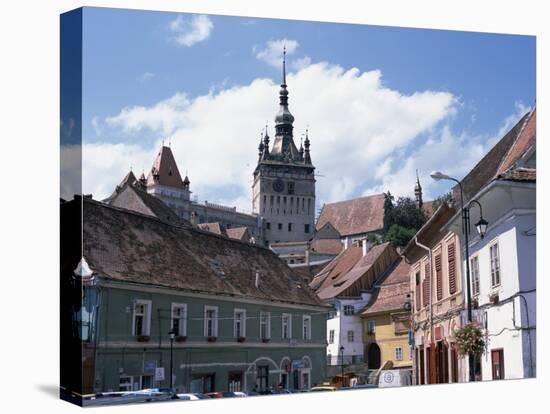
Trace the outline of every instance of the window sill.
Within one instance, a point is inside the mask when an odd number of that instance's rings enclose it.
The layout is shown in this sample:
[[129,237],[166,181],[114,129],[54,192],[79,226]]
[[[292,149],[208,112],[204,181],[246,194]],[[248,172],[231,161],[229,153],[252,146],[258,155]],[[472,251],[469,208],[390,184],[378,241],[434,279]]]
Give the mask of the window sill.
[[138,335],[137,337],[137,341],[140,342],[149,342],[150,338],[150,336],[148,335]]
[[216,342],[217,338],[218,337],[212,336],[211,337],[207,337],[207,342]]

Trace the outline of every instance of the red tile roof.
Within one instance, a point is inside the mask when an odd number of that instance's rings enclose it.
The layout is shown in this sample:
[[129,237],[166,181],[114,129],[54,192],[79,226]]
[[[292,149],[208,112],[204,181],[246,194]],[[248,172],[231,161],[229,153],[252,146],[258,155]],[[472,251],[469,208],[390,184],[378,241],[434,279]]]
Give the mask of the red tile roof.
[[251,238],[250,234],[247,227],[237,227],[233,228],[226,229],[227,234],[230,238],[248,242],[250,242]]
[[376,231],[383,230],[384,204],[384,194],[378,194],[370,196],[338,202],[324,204],[316,225],[317,230],[321,229],[329,221],[342,236],[346,236]]
[[[490,150],[466,176],[461,181],[464,192],[465,202],[469,200],[483,188],[492,181],[499,178],[509,170],[515,167],[528,150],[536,144],[536,108],[522,117],[520,121],[503,137]],[[461,199],[458,185],[453,188],[453,198],[457,201]]]
[[359,296],[361,291],[370,289],[375,281],[398,256],[396,251],[390,243],[385,243],[371,247],[364,257],[362,253],[362,247],[356,244],[353,245],[344,251],[334,259],[331,263],[315,276],[310,285],[321,299],[328,299],[340,296]]
[[407,296],[410,290],[409,282],[410,272],[410,266],[400,257],[392,266],[387,275],[380,284],[376,285],[371,298],[362,315],[370,315],[378,313],[394,311],[405,310],[405,303],[411,301]]
[[215,223],[201,223],[197,225],[198,228],[202,230],[210,232],[215,234],[220,235],[227,237],[228,237],[228,235],[226,229],[223,225],[218,222],[213,222]]
[[[216,235],[193,228],[169,224],[154,217],[115,207],[88,199],[83,199],[83,254],[92,270],[102,279],[126,283],[132,283],[178,290],[231,296],[236,298],[244,298],[310,305],[321,305],[320,301],[312,290],[303,282],[301,277],[295,273],[269,249]],[[82,202],[73,201],[62,204],[62,217],[69,215],[76,209],[82,208]],[[256,288],[256,272],[259,272],[259,284]]]
[[184,189],[184,185],[174,157],[170,147],[163,146],[159,152],[147,177],[147,186],[158,184],[169,187]]

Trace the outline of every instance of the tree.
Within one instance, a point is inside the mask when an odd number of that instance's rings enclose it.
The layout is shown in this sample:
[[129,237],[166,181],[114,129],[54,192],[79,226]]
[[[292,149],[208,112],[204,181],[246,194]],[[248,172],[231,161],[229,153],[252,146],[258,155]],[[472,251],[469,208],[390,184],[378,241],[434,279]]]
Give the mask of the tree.
[[389,190],[387,193],[384,193],[384,223],[383,232],[386,233],[392,225],[394,223],[393,220],[394,197],[391,194]]
[[391,243],[397,247],[404,247],[411,239],[415,235],[417,230],[413,228],[406,228],[397,224],[393,224],[385,235],[384,240]]
[[392,210],[393,224],[396,224],[405,228],[413,228],[417,231],[426,221],[426,217],[423,211],[418,208],[415,201],[409,197],[399,197],[395,205]]

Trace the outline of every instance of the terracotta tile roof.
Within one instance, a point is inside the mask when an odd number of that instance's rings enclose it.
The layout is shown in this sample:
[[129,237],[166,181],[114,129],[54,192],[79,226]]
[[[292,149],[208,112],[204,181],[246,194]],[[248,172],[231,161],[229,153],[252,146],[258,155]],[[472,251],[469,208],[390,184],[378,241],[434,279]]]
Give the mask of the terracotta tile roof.
[[509,181],[534,182],[536,182],[536,169],[532,168],[517,168],[515,169],[511,169],[500,176],[501,179]]
[[310,285],[316,292],[321,299],[328,299],[340,296],[359,296],[361,291],[370,289],[375,281],[396,258],[398,254],[390,243],[386,243],[374,246],[363,256],[361,246],[355,244],[344,251],[333,260],[328,266],[315,276]]
[[236,228],[232,228],[226,229],[226,234],[227,232],[228,237],[239,240],[247,242],[251,242],[251,236],[249,232],[247,227],[234,227]]
[[424,211],[427,219],[428,219],[432,216],[434,212],[433,207],[433,201],[426,201],[422,203],[422,208]]
[[[535,131],[536,117],[536,110],[533,110],[522,117],[520,121],[506,134],[493,147],[461,181],[463,187],[465,202],[470,199],[489,183],[503,174],[517,163],[530,147],[536,144],[536,135]],[[453,189],[453,198],[458,201],[460,200],[460,194],[458,184]]]
[[172,152],[170,147],[163,146],[159,152],[147,177],[147,186],[158,184],[169,187],[184,189],[184,185]]
[[[268,249],[219,236],[190,227],[171,225],[152,217],[91,200],[83,199],[83,254],[92,270],[98,273],[100,279],[141,284],[181,290],[259,299],[263,300],[311,305],[320,305],[320,301],[312,290],[282,261]],[[74,200],[63,204],[61,208],[79,208],[78,201]],[[254,285],[257,271],[260,275],[258,288]]]
[[342,241],[339,239],[313,239],[310,245],[310,251],[318,254],[337,255],[342,251],[344,247]]
[[198,228],[202,230],[223,236],[228,237],[228,235],[225,226],[218,222],[215,222],[211,223],[201,223],[197,225]]
[[381,283],[375,286],[371,299],[361,315],[369,315],[384,312],[404,310],[405,303],[411,300],[407,296],[410,290],[409,282],[410,272],[410,266],[402,258],[398,258],[391,267]]
[[161,200],[149,194],[145,191],[140,189],[137,184],[133,184],[125,178],[123,187],[118,186],[114,193],[104,202],[110,205],[134,211],[155,217],[161,220],[172,223],[177,223],[185,225],[191,225],[186,220],[182,219],[170,208]]
[[324,204],[315,228],[319,231],[329,221],[342,236],[346,236],[376,231],[383,229],[384,203],[384,194],[378,194],[370,196],[339,202]]

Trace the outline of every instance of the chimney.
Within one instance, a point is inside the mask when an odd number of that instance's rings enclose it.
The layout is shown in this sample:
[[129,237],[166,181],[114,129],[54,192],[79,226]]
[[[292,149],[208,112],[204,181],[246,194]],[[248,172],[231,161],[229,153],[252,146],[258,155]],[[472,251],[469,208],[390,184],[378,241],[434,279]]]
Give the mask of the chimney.
[[260,279],[260,275],[258,271],[257,270],[255,277],[255,287],[258,288],[259,286]]
[[367,240],[366,238],[362,240],[362,252],[363,258],[368,253],[369,249],[370,245],[369,247],[370,242],[369,244],[368,238]]
[[193,212],[190,213],[190,221],[193,226],[197,226],[198,222],[198,217],[197,213],[193,211]]
[[347,236],[344,240],[344,248],[345,250],[348,249],[349,245],[349,239]]
[[306,249],[305,252],[305,262],[307,266],[308,264],[308,267],[310,263],[309,250],[310,249]]

